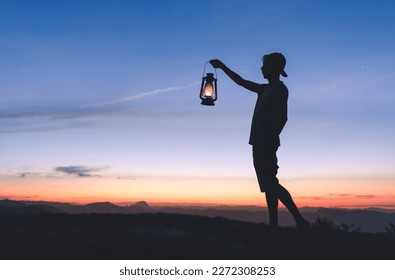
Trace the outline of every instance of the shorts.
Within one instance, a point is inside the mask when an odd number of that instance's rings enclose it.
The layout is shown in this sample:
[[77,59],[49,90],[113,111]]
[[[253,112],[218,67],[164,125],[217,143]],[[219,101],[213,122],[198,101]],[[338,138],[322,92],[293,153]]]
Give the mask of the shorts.
[[279,181],[277,177],[278,165],[277,166],[278,160],[276,154],[278,147],[253,147],[253,158],[254,166],[257,177],[259,183],[260,191],[264,192],[271,188],[275,188],[279,185]]

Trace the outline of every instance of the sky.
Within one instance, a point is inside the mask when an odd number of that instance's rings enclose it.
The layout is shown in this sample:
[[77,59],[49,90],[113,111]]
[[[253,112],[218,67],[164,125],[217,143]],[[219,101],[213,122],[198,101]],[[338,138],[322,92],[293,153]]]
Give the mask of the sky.
[[[102,201],[124,204],[144,200],[151,204],[181,203],[188,204],[265,205],[264,195],[260,193],[252,163],[251,147],[247,142],[256,95],[236,85],[221,71],[217,69],[218,99],[213,107],[200,105],[199,91],[205,63],[216,57],[246,79],[266,84],[260,71],[263,54],[282,52],[287,60],[286,71],[289,77],[282,79],[289,89],[288,122],[281,135],[281,146],[278,152],[280,181],[292,194],[298,206],[347,207],[376,207],[395,208],[395,109],[395,69],[395,1],[234,1],[230,0],[200,1],[138,1],[37,1],[1,0],[0,8],[0,198],[24,200],[46,200],[79,203]],[[215,72],[208,63],[205,72]]]

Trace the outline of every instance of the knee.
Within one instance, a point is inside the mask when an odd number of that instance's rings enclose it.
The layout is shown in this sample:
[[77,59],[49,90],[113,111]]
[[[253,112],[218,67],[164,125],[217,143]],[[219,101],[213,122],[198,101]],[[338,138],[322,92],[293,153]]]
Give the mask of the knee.
[[266,193],[273,196],[278,196],[279,192],[279,184],[268,184],[266,188]]

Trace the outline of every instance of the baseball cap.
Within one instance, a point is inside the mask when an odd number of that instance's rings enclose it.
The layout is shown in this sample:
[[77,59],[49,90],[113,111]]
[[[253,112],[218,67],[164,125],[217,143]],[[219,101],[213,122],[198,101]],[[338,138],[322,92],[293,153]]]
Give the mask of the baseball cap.
[[279,70],[280,74],[285,77],[289,77],[288,76],[284,70],[286,64],[286,60],[283,54],[276,52],[277,53],[273,53],[266,55],[264,55],[263,60],[264,58],[265,62],[272,64],[273,66],[274,67]]

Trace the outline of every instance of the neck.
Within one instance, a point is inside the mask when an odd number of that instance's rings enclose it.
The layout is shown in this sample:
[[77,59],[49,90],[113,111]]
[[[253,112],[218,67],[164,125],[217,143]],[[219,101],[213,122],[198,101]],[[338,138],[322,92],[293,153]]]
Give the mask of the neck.
[[280,81],[279,76],[275,77],[270,77],[267,79],[269,83],[269,84],[279,82]]

